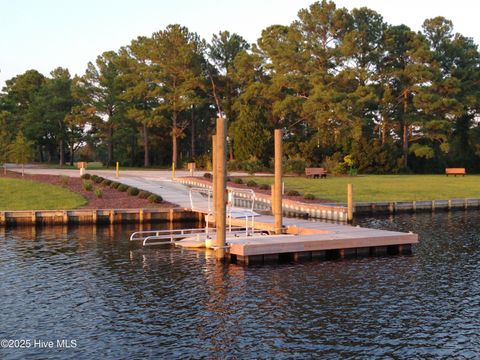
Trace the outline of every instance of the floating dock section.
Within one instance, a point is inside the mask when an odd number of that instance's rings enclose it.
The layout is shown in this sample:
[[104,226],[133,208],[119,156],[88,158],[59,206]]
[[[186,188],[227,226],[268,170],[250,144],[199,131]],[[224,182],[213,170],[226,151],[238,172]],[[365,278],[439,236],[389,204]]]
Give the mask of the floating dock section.
[[[284,219],[285,225],[284,233],[280,235],[263,235],[258,233],[248,236],[227,236],[228,256],[232,262],[247,265],[286,261],[297,261],[385,255],[408,254],[412,253],[412,245],[418,243],[418,235],[413,233],[406,233],[365,228],[339,224],[318,222],[312,222],[296,219]],[[267,232],[273,231],[273,218],[269,216],[260,216],[255,221],[255,228]],[[196,247],[200,245],[191,239],[175,243],[184,247]],[[233,225],[242,226],[243,220],[235,219]]]

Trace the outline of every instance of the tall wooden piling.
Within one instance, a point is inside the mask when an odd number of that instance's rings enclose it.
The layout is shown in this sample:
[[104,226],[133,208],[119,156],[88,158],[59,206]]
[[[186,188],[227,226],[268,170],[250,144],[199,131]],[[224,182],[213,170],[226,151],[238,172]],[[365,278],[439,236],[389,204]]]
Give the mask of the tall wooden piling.
[[217,259],[223,259],[225,256],[226,232],[226,146],[226,120],[222,117],[218,117],[216,125],[215,153],[216,163],[216,167],[214,172],[215,186],[215,202],[216,236],[216,249],[215,254]]
[[274,195],[272,201],[272,207],[274,214],[275,221],[274,224],[275,234],[282,234],[282,169],[282,129],[274,129],[274,157],[275,155],[274,168],[275,173],[274,182]]
[[352,184],[348,184],[347,189],[347,218],[348,222],[352,222],[353,218],[353,186]]
[[216,175],[215,175],[217,170],[216,167],[217,162],[216,159],[216,135],[212,135],[212,172],[213,176],[212,181],[212,212],[215,213],[216,209],[216,191],[217,193],[216,186]]

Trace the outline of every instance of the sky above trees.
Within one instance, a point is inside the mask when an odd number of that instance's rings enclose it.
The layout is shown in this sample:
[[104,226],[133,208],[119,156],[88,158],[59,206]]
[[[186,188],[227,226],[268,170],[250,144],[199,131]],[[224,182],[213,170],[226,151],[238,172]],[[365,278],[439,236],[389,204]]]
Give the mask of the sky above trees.
[[88,64],[83,75],[74,77],[68,68],[57,67],[47,75],[35,70],[28,70],[9,79],[0,95],[0,127],[7,130],[2,140],[10,151],[19,133],[32,143],[31,150],[38,162],[99,161],[112,165],[115,161],[132,166],[175,165],[182,166],[192,160],[208,169],[211,139],[217,113],[224,113],[228,121],[230,169],[235,170],[259,169],[271,165],[273,129],[283,129],[285,160],[298,170],[302,167],[323,165],[330,173],[351,173],[442,172],[445,167],[466,167],[469,172],[480,172],[480,53],[474,40],[457,32],[452,21],[444,17],[425,18],[420,32],[403,25],[388,24],[380,13],[366,7],[347,9],[327,0],[323,0],[300,10],[296,20],[287,25],[272,24],[264,29],[255,44],[250,44],[239,34],[222,31],[207,41],[184,25],[172,24],[147,36],[138,36],[114,51],[106,49]]
[[[296,17],[298,10],[308,7],[314,1],[306,0],[245,0],[241,1],[225,0],[178,0],[172,1],[160,0],[138,0],[133,2],[126,0],[93,0],[73,1],[51,0],[23,0],[19,1],[3,1],[0,13],[0,24],[2,24],[2,35],[0,39],[0,89],[4,86],[6,80],[29,69],[36,69],[45,74],[59,66],[69,68],[72,74],[83,74],[87,63],[106,50],[116,50],[137,36],[148,36],[170,24],[177,23],[184,25],[204,38],[210,39],[213,34],[225,29],[243,36],[249,43],[253,43],[260,37],[262,29],[273,24],[289,25]],[[454,2],[442,0],[406,0],[399,2],[376,0],[336,0],[337,6],[350,8],[366,6],[382,14],[386,22],[396,25],[403,23],[416,31],[421,30],[421,25],[425,19],[437,16],[443,16],[453,21],[455,30],[468,37],[472,37],[477,45],[480,41],[480,29],[477,25],[479,4],[470,0],[458,0]]]

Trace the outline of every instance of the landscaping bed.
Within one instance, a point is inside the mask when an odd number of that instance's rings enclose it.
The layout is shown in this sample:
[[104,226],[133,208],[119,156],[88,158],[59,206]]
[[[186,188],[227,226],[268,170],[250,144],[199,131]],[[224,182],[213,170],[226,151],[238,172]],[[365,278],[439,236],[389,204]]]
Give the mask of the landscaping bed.
[[[76,207],[82,209],[117,209],[140,208],[169,208],[176,207],[176,205],[163,201],[159,202],[152,202],[146,199],[141,198],[135,195],[129,195],[126,191],[122,192],[112,187],[91,181],[92,185],[92,191],[84,189],[84,179],[73,177],[50,175],[34,175],[26,174],[22,177],[20,173],[8,171],[6,176],[1,171],[0,178],[25,179],[59,186],[69,190],[74,193],[79,194],[86,199],[86,204]],[[95,194],[95,189],[99,189],[97,193],[101,192],[101,198]],[[36,206],[36,209],[46,209],[41,206]]]

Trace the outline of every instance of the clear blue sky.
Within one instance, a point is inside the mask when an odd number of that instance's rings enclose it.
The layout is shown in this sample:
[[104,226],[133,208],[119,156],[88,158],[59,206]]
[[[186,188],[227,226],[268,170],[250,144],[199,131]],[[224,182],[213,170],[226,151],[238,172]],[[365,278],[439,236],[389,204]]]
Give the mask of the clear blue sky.
[[[83,74],[88,61],[94,61],[96,56],[107,50],[116,50],[138,36],[147,35],[165,28],[168,24],[179,23],[209,40],[212,34],[222,30],[239,33],[250,42],[255,42],[265,27],[274,24],[289,24],[294,20],[299,9],[308,7],[313,1],[309,0],[124,0],[0,0],[0,88],[4,86],[4,81],[29,69],[36,69],[46,75],[57,66],[67,67],[72,74]],[[478,17],[480,3],[474,0],[406,0],[400,1],[378,0],[337,0],[335,4],[349,8],[367,6],[382,14],[387,22],[394,24],[404,23],[414,30],[420,30],[423,20],[440,15],[452,20],[456,30],[466,36],[473,37],[476,43],[480,43],[480,29]]]

